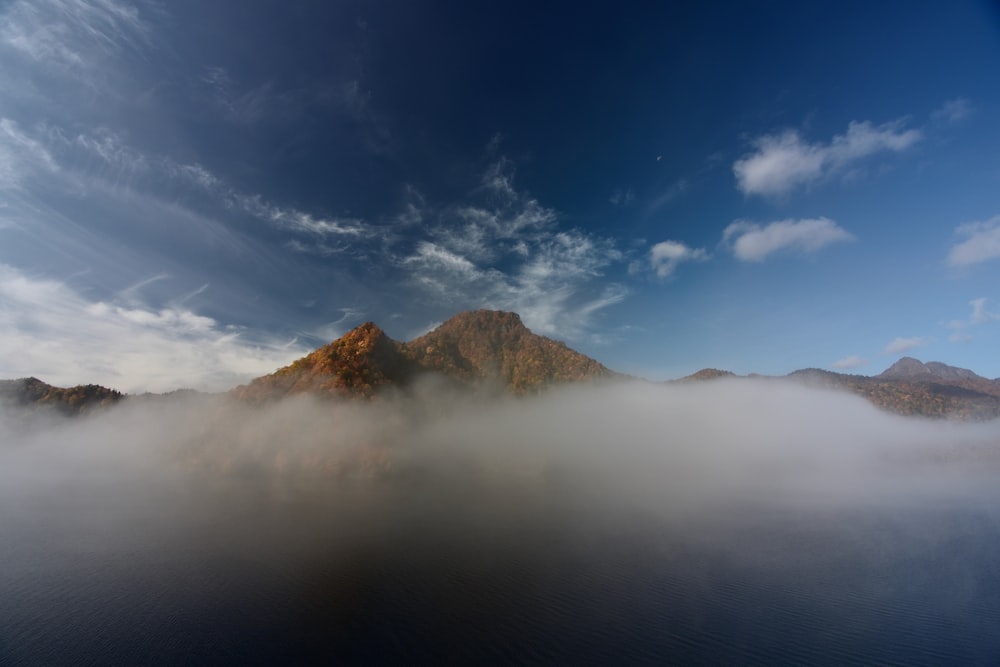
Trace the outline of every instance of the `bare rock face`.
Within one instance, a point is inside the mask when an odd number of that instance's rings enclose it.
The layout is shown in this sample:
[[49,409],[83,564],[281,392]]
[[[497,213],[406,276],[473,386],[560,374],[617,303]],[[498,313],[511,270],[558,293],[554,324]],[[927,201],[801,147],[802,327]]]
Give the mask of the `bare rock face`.
[[385,390],[405,387],[419,377],[433,374],[457,385],[473,386],[489,383],[518,395],[538,392],[553,384],[611,378],[617,375],[594,360],[570,349],[562,343],[532,333],[514,312],[479,310],[458,314],[431,332],[408,343],[394,341],[373,323],[366,323],[288,366],[234,390],[236,397],[256,402],[304,392],[355,398],[373,398]]

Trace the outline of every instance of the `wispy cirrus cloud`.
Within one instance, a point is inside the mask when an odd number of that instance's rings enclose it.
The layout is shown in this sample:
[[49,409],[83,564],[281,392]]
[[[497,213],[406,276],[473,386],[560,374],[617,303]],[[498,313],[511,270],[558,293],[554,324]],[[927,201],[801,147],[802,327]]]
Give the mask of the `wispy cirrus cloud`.
[[973,335],[968,330],[993,322],[1000,321],[1000,310],[995,309],[988,298],[982,297],[968,302],[972,309],[969,318],[962,320],[953,320],[947,323],[946,327],[952,331],[949,337],[950,342],[967,342],[973,339]]
[[34,173],[43,172],[47,178],[44,190],[50,190],[58,184],[51,177],[58,174],[66,183],[62,185],[78,191],[89,182],[115,187],[125,185],[132,190],[131,196],[159,197],[164,184],[171,181],[207,196],[206,205],[254,218],[271,226],[300,236],[298,243],[303,251],[329,237],[352,237],[356,239],[380,238],[381,231],[359,218],[321,215],[273,202],[260,194],[243,191],[199,163],[182,164],[165,155],[147,154],[131,145],[119,134],[105,127],[72,135],[55,125],[40,126],[29,131],[10,119],[0,118],[0,187],[13,187]]
[[836,135],[828,142],[809,142],[796,130],[787,130],[780,133],[763,135],[752,140],[754,151],[735,161],[733,167],[738,189],[744,194],[772,197],[785,195],[800,186],[807,186],[842,171],[853,164],[875,154],[885,152],[901,152],[923,139],[922,131],[915,129],[906,129],[904,119],[878,125],[866,121],[851,121],[845,134]]
[[427,229],[427,237],[415,239],[411,250],[398,257],[397,264],[406,274],[405,282],[437,303],[447,304],[451,309],[484,307],[519,311],[527,326],[540,333],[575,340],[585,337],[597,313],[625,298],[627,289],[615,283],[601,285],[606,270],[624,257],[610,239],[556,226],[558,214],[515,187],[511,162],[503,158],[488,167],[481,181],[481,194],[472,203],[419,212],[421,219],[435,221]]
[[649,261],[653,269],[660,278],[667,278],[672,276],[679,265],[686,262],[700,262],[707,261],[710,257],[704,248],[692,248],[678,241],[666,240],[652,246],[649,253]]
[[935,120],[943,121],[947,123],[956,123],[965,119],[974,112],[974,108],[970,100],[959,97],[945,102],[942,107],[934,111],[931,116]]
[[830,219],[822,217],[813,219],[789,220],[776,221],[763,226],[748,221],[738,220],[727,226],[723,233],[722,244],[729,247],[738,259],[749,262],[762,262],[773,254],[780,252],[790,252],[803,254],[814,253],[834,243],[853,241],[855,237]]
[[898,337],[889,342],[883,350],[888,354],[903,354],[917,348],[925,346],[934,340],[929,337],[919,337]]
[[958,236],[965,239],[951,247],[946,260],[951,266],[964,267],[1000,258],[1000,214],[988,220],[980,222],[972,222],[960,225],[955,231]]
[[63,282],[33,277],[0,263],[0,377],[21,377],[32,375],[61,386],[94,382],[126,391],[166,391],[186,386],[206,390],[223,390],[288,363],[307,351],[295,340],[253,337],[245,330],[226,326],[179,303],[156,308],[141,303],[139,284],[123,300],[90,300]]
[[609,202],[615,206],[626,207],[635,202],[635,192],[631,187],[625,188],[617,187],[614,190],[609,198]]
[[863,367],[869,364],[870,361],[858,355],[849,355],[851,356],[844,357],[830,364],[830,367],[839,370],[848,370]]
[[[228,69],[222,66],[206,66],[199,80],[208,91],[208,98],[224,120],[237,125],[252,126],[264,123],[290,123],[300,118],[310,107],[325,106],[334,100],[327,99],[332,97],[324,86],[283,87],[278,83],[268,80],[246,84],[234,80]],[[342,106],[347,105],[346,113],[353,116],[354,104],[344,99],[350,94],[346,93],[340,98]]]
[[70,71],[91,70],[105,59],[118,56],[124,51],[141,49],[149,45],[150,29],[144,17],[145,4],[133,2],[127,3],[114,0],[16,0],[0,12],[0,43],[33,61],[49,67]]
[[667,188],[655,195],[652,199],[646,206],[645,213],[650,215],[669,203],[680,197],[691,189],[691,184],[689,180],[682,178],[670,184]]
[[58,172],[59,167],[51,152],[42,142],[24,129],[16,121],[9,118],[0,118],[0,189],[18,189],[24,180],[40,169],[49,172]]

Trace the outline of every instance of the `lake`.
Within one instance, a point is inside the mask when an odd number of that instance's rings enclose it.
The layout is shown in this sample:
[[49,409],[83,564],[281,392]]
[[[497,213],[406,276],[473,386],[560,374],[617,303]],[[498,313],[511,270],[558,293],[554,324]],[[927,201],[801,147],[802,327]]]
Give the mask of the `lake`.
[[1000,500],[983,480],[926,493],[895,492],[827,501],[719,495],[690,508],[660,506],[658,498],[637,501],[619,488],[525,476],[494,483],[481,480],[327,481],[282,486],[263,480],[213,480],[182,474],[138,475],[111,468],[103,474],[22,476],[0,488],[0,660],[4,665],[365,663],[756,664],[995,664],[1000,657]]

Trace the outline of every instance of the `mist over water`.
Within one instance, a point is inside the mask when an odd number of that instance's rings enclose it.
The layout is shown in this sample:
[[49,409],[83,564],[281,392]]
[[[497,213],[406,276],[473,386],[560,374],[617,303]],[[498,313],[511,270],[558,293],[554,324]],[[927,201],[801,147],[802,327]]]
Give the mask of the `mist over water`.
[[240,664],[330,660],[714,663],[991,663],[1000,653],[1000,561],[999,424],[959,424],[890,417],[855,397],[773,382],[740,380],[676,387],[633,384],[564,389],[530,400],[454,395],[430,384],[409,396],[373,403],[333,404],[303,397],[256,409],[219,399],[134,401],[82,419],[26,423],[8,415],[0,423],[0,600],[0,662],[14,664]]

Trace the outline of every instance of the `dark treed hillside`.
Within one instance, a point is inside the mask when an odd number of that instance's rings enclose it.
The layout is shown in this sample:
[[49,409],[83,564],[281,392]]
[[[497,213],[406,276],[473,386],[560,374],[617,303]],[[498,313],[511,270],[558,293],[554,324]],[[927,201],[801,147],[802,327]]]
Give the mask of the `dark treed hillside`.
[[124,397],[120,392],[97,385],[80,385],[68,388],[55,387],[31,376],[30,378],[0,381],[0,401],[9,405],[36,410],[49,410],[68,415],[77,415],[93,409],[117,403]]
[[[774,380],[790,379],[811,386],[849,391],[865,398],[881,409],[901,415],[968,420],[988,420],[1000,417],[1000,382],[981,377],[971,371],[936,362],[925,363],[905,356],[887,370],[877,376],[850,375],[812,368],[795,371],[782,378],[764,378]],[[703,381],[736,376],[728,371],[705,369],[682,379],[677,382]]]

